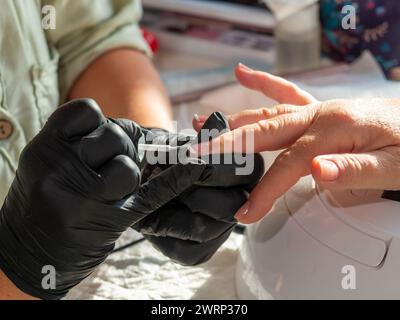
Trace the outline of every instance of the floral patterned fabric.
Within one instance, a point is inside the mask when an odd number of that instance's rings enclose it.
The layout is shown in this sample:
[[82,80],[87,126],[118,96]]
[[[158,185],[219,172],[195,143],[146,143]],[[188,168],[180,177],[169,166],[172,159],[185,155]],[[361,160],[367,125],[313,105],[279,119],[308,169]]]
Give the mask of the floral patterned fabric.
[[[364,50],[369,50],[373,55],[379,64],[388,79],[400,81],[400,0],[321,0],[321,18],[323,30],[323,50],[326,55],[336,61],[352,62],[358,58]],[[347,13],[342,13],[342,8],[347,5],[352,5],[356,10],[356,28],[347,30],[342,27],[342,22]]]

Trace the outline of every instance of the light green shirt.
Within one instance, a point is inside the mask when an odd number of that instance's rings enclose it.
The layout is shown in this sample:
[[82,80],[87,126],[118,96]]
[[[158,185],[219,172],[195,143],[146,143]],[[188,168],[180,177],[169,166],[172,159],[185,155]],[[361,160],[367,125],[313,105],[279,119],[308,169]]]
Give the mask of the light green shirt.
[[[137,24],[142,13],[140,0],[1,0],[0,17],[0,168],[0,207],[14,178],[20,153],[24,147],[39,131],[48,117],[66,97],[69,90],[77,77],[96,57],[111,49],[119,47],[130,47],[148,53],[149,49],[142,36]],[[46,5],[52,5],[56,10],[56,30],[46,30],[42,29],[42,20],[45,16],[41,9]]]

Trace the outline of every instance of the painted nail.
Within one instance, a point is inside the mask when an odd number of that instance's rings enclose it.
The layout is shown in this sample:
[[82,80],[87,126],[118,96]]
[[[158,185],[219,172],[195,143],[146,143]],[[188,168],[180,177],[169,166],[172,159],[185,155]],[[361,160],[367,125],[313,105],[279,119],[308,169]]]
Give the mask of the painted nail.
[[237,218],[239,220],[244,217],[247,216],[250,210],[250,202],[248,202],[242,206],[238,211],[235,216],[235,218]]
[[242,63],[240,63],[238,64],[239,68],[240,68],[247,71],[254,71],[254,70],[247,66]]
[[207,116],[195,114],[193,117],[194,120],[199,123],[203,123],[207,121],[208,117]]
[[335,163],[331,161],[327,160],[324,160],[320,159],[319,162],[320,169],[321,175],[322,180],[330,182],[332,182],[338,179],[339,175],[339,169]]

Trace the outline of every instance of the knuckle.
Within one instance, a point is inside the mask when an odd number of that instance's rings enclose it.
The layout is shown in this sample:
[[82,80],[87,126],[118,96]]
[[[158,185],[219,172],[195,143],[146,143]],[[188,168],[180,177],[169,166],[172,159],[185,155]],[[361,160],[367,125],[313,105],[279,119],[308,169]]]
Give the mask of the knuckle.
[[361,158],[352,154],[348,154],[341,157],[339,161],[336,162],[338,166],[340,174],[339,175],[339,182],[345,182],[351,184],[357,185],[357,182],[361,181],[363,176],[366,174],[371,173],[375,171],[382,166],[379,162],[375,157],[365,157]]
[[273,108],[269,108],[263,107],[265,108],[261,108],[257,111],[259,112],[261,118],[266,119],[267,119],[274,115],[274,110]]
[[363,169],[363,164],[359,160],[358,158],[351,155],[344,155],[339,162],[339,168],[342,172],[342,175],[347,176],[349,179],[358,177],[362,171]]
[[118,165],[127,177],[131,177],[136,178],[138,175],[140,178],[140,173],[139,169],[134,161],[129,157],[125,155],[120,154],[115,157],[114,160]]
[[291,162],[293,155],[293,151],[290,149],[289,149],[279,154],[275,161],[275,165],[279,167],[280,169],[285,170],[283,169],[288,168],[291,166]]
[[330,122],[335,121],[333,122],[351,125],[355,124],[358,120],[359,116],[355,109],[348,107],[346,103],[341,100],[333,100],[327,104],[326,108],[323,109],[322,118],[323,118]]
[[45,129],[69,138],[76,136],[87,134],[106,122],[100,108],[94,100],[84,99],[71,101],[59,107],[50,117],[45,127]]
[[259,130],[265,135],[273,135],[277,133],[282,127],[282,121],[279,119],[271,119],[269,120],[263,120],[258,122],[257,125]]
[[318,154],[318,150],[316,148],[316,137],[311,135],[306,135],[300,139],[293,145],[278,156],[275,162],[277,166],[279,166],[280,170],[284,170],[288,172],[293,172],[293,174],[302,176],[309,172],[312,159]]
[[291,112],[295,110],[295,107],[291,105],[285,104],[283,104],[276,107],[277,114],[283,114]]
[[320,136],[317,137],[317,134],[311,134],[309,133],[300,138],[291,149],[291,152],[297,154],[295,155],[299,156],[303,154],[306,155],[310,153],[311,153],[311,156],[318,152],[317,148],[320,147],[322,141],[322,137]]
[[93,100],[91,99],[77,99],[79,100],[74,100],[67,103],[60,107],[61,108],[65,109],[65,113],[69,113],[73,116],[78,117],[86,117],[83,119],[98,119],[99,122],[101,122],[103,116],[100,108],[97,103]]
[[127,138],[127,136],[124,130],[118,125],[114,123],[110,123],[108,128],[109,133],[115,140],[119,142],[126,138]]
[[377,164],[381,169],[382,171],[386,172],[390,172],[393,174],[393,178],[396,182],[399,178],[400,174],[400,147],[390,147],[383,150],[381,151],[385,153],[385,155],[379,159],[381,160]]
[[298,142],[298,146],[301,147],[307,148],[311,145],[316,143],[319,139],[320,141],[320,137],[315,134],[310,132],[302,137]]

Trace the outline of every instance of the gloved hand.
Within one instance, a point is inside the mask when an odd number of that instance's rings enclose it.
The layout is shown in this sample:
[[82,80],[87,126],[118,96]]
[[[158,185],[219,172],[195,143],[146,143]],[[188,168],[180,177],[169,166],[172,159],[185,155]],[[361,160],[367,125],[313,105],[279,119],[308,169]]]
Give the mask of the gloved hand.
[[[0,214],[0,267],[13,283],[27,294],[44,299],[54,299],[63,297],[69,290],[92,272],[107,256],[114,249],[114,243],[125,230],[144,217],[145,213],[127,209],[127,202],[134,202],[125,198],[137,191],[140,181],[137,150],[133,142],[142,134],[140,128],[132,123],[129,136],[115,123],[105,118],[96,104],[90,100],[72,102],[61,107],[52,115],[43,129],[26,147],[21,155],[16,177],[10,189]],[[54,267],[56,274],[56,287],[48,290],[42,287],[42,267]]]
[[[261,178],[264,172],[264,162],[260,154],[243,157],[239,157],[241,165],[232,157],[232,163],[226,163],[224,156],[210,156],[202,159],[203,163],[188,165],[193,167],[204,166],[208,178],[197,182],[191,187],[168,203],[136,224],[133,228],[142,234],[160,251],[175,261],[187,265],[193,265],[206,262],[228,238],[237,223],[234,215],[247,200],[248,194]],[[225,117],[220,113],[214,113],[206,122],[196,139],[179,135],[173,135],[165,131],[156,131],[152,140],[156,144],[166,144],[174,147],[182,145],[190,145],[190,141],[201,142],[205,139],[214,138],[229,129],[229,125]],[[184,178],[181,165],[174,165],[157,163],[153,165],[146,163],[146,158],[155,159],[155,154],[149,156],[149,152],[142,163],[143,182],[152,177],[154,185],[160,184],[156,189],[163,195],[163,189],[170,187],[162,182],[172,181],[176,184],[181,183]],[[158,154],[159,159],[176,159],[180,148],[165,153],[164,157]],[[253,169],[246,174],[240,175],[238,169],[249,164],[253,164]]]
[[[22,291],[36,297],[47,299],[61,298],[73,287],[86,277],[108,256],[120,234],[128,228],[136,225],[147,216],[154,214],[162,207],[167,208],[194,186],[216,186],[215,175],[223,177],[228,167],[221,166],[219,171],[216,167],[191,159],[188,165],[179,164],[170,167],[138,188],[140,182],[138,144],[148,132],[131,121],[106,119],[92,100],[78,100],[59,108],[51,117],[43,129],[23,151],[15,179],[0,213],[0,268]],[[201,217],[190,224],[185,230],[178,229],[179,240],[186,239],[181,252],[179,245],[160,247],[167,255],[190,261],[189,244],[193,244],[196,261],[205,260],[218,246],[197,249],[197,243],[205,243],[205,239],[223,239],[229,231],[221,235],[220,223],[207,225]],[[56,275],[56,287],[48,289],[42,287],[42,269],[47,266],[55,267]],[[168,230],[168,234],[173,234],[172,214],[160,220],[160,229]],[[193,242],[200,230],[190,230],[190,226],[199,226],[196,221],[202,221],[201,241]]]

